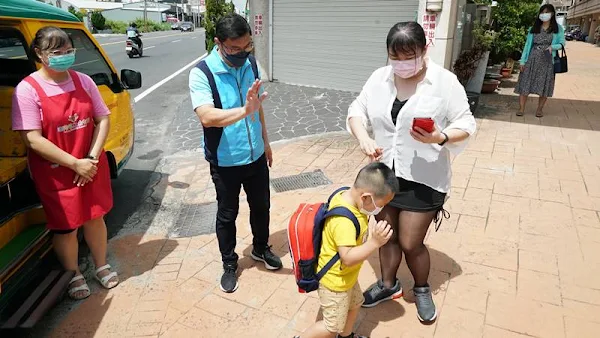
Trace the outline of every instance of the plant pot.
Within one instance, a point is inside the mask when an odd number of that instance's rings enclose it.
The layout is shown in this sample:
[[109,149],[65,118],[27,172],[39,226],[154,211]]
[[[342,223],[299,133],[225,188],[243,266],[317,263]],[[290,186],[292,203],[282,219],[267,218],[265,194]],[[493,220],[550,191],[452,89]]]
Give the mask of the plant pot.
[[469,103],[471,112],[474,114],[476,113],[478,109],[479,103],[480,94],[479,93],[471,92],[467,92],[468,101]]
[[502,68],[501,73],[502,77],[504,78],[508,78],[512,76],[512,69],[510,68]]
[[482,87],[481,92],[486,94],[493,93],[498,89],[501,82],[502,81],[491,79],[484,81]]

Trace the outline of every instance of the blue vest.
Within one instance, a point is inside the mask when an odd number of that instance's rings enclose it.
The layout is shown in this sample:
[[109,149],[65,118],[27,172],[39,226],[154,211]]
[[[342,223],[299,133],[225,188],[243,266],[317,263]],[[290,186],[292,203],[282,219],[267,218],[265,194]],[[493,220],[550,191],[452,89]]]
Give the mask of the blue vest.
[[[214,165],[224,167],[242,166],[255,162],[264,154],[264,143],[262,135],[262,125],[258,110],[252,114],[233,124],[225,127],[203,127],[204,135],[204,150],[206,160]],[[208,57],[200,62],[197,66],[207,77],[212,93],[215,108],[226,110],[241,107],[245,104],[247,92],[255,80],[259,78],[258,67],[255,59],[251,54],[240,70],[241,74],[239,79],[230,72],[230,68],[225,64],[215,48]]]

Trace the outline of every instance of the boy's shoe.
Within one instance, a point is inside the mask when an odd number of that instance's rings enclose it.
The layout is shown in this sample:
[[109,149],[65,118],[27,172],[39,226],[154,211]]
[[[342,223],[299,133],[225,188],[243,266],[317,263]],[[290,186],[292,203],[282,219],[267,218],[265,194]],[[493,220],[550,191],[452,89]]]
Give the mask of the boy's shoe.
[[267,246],[262,253],[259,252],[255,249],[252,250],[251,256],[255,261],[259,261],[265,264],[266,269],[271,270],[278,270],[283,267],[281,259],[272,252],[270,246]]
[[[352,338],[369,338],[368,336],[364,336],[357,334],[353,332],[349,337]],[[339,334],[338,333],[337,338],[345,338],[343,337]]]
[[382,280],[380,280],[374,284],[366,290],[363,294],[365,300],[362,307],[366,308],[370,308],[375,306],[385,301],[399,298],[403,296],[403,291],[400,283],[397,279],[395,285],[391,288],[386,288]]
[[222,275],[221,280],[220,287],[223,292],[227,293],[231,293],[237,290],[238,286],[237,268],[237,264],[228,264],[224,263],[223,265],[224,271]]
[[437,313],[435,305],[433,301],[431,291],[429,285],[422,287],[414,287],[413,289],[415,297],[415,302],[417,309],[417,316],[421,322],[431,322],[435,320],[437,316]]

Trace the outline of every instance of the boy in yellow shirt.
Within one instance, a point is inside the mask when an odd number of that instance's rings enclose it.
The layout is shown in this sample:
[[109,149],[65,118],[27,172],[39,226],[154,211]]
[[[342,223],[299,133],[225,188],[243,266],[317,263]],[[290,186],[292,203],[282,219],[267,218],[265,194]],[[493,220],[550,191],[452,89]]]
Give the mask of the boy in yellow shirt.
[[393,198],[395,194],[399,189],[398,181],[393,171],[384,164],[379,162],[374,162],[361,169],[352,188],[341,192],[334,196],[329,205],[329,210],[340,206],[349,209],[356,217],[360,224],[360,233],[357,240],[355,224],[349,219],[341,216],[333,216],[327,219],[324,227],[322,243],[318,263],[318,272],[324,267],[337,252],[341,259],[330,268],[320,281],[318,293],[323,314],[323,321],[317,322],[302,334],[301,338],[329,338],[338,337],[343,338],[360,337],[351,332],[364,299],[358,281],[358,275],[363,262],[367,259],[369,255],[382,246],[389,240],[393,232],[387,222],[382,221],[373,227],[368,227],[368,217],[378,214]]

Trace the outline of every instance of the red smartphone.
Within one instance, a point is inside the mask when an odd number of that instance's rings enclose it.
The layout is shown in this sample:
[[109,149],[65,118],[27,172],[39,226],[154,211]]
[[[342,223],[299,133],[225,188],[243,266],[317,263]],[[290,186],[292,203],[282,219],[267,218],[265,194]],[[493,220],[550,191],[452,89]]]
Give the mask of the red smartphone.
[[434,121],[430,118],[414,118],[413,121],[413,130],[416,131],[414,127],[418,127],[430,133],[434,131]]

